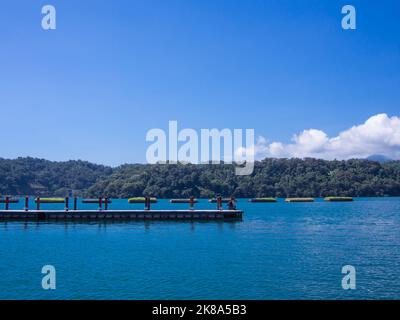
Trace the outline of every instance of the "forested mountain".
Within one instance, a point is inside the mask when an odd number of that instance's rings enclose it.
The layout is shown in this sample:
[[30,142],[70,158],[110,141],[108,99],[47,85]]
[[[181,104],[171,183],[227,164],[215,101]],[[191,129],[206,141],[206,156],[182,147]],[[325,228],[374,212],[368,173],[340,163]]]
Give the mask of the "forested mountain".
[[186,197],[193,196],[207,198],[219,194],[223,196],[250,197],[272,196],[277,197],[361,196],[400,196],[400,160],[381,163],[374,161],[357,159],[344,161],[330,161],[315,159],[267,159],[255,163],[254,173],[250,176],[235,176],[233,165],[195,165],[187,164],[151,165],[139,164],[125,165],[115,168],[97,165],[82,161],[55,162],[30,158],[19,158],[14,160],[0,159],[0,194],[54,196],[64,196],[70,193],[81,196],[92,196],[127,197],[149,195],[164,198]]
[[21,158],[10,160],[0,158],[0,194],[19,195],[58,196],[64,196],[72,191],[77,194],[82,194],[99,179],[110,175],[113,172],[111,168],[82,161],[53,162],[41,159],[31,158]]

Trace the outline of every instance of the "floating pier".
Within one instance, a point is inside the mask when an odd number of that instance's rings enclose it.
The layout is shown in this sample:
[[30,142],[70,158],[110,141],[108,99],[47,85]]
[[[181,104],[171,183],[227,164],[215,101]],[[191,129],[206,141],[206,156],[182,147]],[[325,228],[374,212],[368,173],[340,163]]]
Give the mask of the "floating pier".
[[237,210],[68,210],[8,210],[0,210],[0,221],[14,220],[21,221],[52,221],[57,220],[61,221],[72,220],[156,220],[201,220],[240,221],[242,220],[243,211]]
[[[231,199],[232,198],[221,198],[221,203],[228,203]],[[215,198],[207,200],[210,202],[208,203],[216,203],[218,202],[218,198],[214,199]]]
[[198,200],[196,199],[190,200],[192,199],[172,199],[171,198],[170,203],[190,203],[188,204],[193,203],[198,203]]
[[[128,199],[128,203],[146,203],[146,197],[133,197],[135,198],[130,198]],[[150,203],[156,203],[158,202],[157,198],[153,197],[149,197]]]
[[[82,201],[81,202],[85,204],[97,204],[99,203],[99,199],[82,199]],[[108,198],[103,198],[102,201],[103,203],[107,203],[111,204],[112,202],[112,200]]]
[[[189,209],[185,210],[157,210],[151,209],[151,203],[156,198],[144,197],[145,208],[142,210],[109,210],[110,199],[101,197],[94,201],[96,199],[90,199],[90,203],[98,204],[97,210],[78,209],[78,198],[74,197],[72,209],[70,209],[70,197],[60,198],[35,198],[36,210],[30,210],[29,205],[29,197],[25,196],[25,207],[21,210],[11,209],[9,205],[12,199],[9,197],[5,197],[5,202],[4,210],[0,210],[0,221],[15,220],[24,221],[31,220],[35,221],[58,220],[153,220],[242,220],[243,211],[232,208],[224,211],[219,203],[216,210],[206,210],[208,209],[195,210],[192,202]],[[50,203],[61,203],[65,204],[64,209],[54,210],[45,210],[41,209],[41,204],[47,204]],[[136,198],[130,198],[136,200],[143,200]]]
[[66,199],[64,198],[36,198],[35,201],[35,203],[50,204],[65,203],[66,201]]
[[314,202],[314,198],[287,198],[286,197],[285,202]]
[[249,202],[256,203],[272,203],[277,202],[277,199],[275,198],[252,198],[254,199],[249,199]]
[[19,203],[19,199],[11,198],[0,198],[0,203],[4,203],[2,204],[9,203]]
[[331,202],[344,202],[353,201],[353,198],[351,197],[327,197],[323,200]]

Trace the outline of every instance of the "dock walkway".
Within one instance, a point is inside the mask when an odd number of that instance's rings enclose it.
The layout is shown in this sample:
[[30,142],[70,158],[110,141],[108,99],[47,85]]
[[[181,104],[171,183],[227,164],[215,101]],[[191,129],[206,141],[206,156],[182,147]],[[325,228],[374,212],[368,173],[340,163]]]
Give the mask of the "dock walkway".
[[60,220],[242,220],[243,211],[239,210],[67,210],[0,210],[0,221],[14,220],[21,221],[28,220],[33,221]]

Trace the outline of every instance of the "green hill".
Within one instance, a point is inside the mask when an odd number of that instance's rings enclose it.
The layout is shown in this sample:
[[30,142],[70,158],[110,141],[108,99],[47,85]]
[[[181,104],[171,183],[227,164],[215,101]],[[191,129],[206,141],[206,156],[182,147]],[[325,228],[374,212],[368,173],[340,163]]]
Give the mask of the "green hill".
[[187,198],[191,196],[198,198],[210,198],[216,195],[242,197],[285,197],[368,196],[400,196],[400,161],[381,163],[374,161],[358,159],[343,161],[330,161],[315,159],[266,159],[255,163],[254,173],[250,176],[235,176],[233,165],[211,165],[207,164],[197,165],[188,164],[162,165],[133,164],[113,168],[82,161],[55,162],[31,158],[20,158],[13,160],[0,159],[0,194],[51,196],[64,196],[71,192],[76,195],[88,197],[108,196],[125,198],[149,195],[161,198]]

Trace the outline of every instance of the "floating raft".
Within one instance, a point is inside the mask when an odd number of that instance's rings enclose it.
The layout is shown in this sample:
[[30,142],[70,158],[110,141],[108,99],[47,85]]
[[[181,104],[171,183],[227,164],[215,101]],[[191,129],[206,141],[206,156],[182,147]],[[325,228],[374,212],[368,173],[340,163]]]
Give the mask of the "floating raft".
[[275,198],[252,198],[254,199],[249,199],[249,202],[256,203],[262,203],[277,202],[277,199]]
[[[128,199],[128,203],[145,203],[145,198],[143,197],[137,197],[135,198],[130,198]],[[150,203],[157,203],[157,198],[151,197],[150,199]]]
[[[45,204],[50,204],[65,203],[65,198],[39,198],[39,202]],[[38,203],[38,199],[35,199],[35,203]]]
[[[189,199],[172,199],[171,198],[170,203],[191,203],[191,200]],[[194,198],[193,203],[198,203],[198,201],[199,200],[195,199]]]
[[68,211],[62,210],[31,210],[27,211],[21,210],[0,210],[0,221],[14,220],[23,221],[46,221],[61,220],[65,221],[70,220],[153,220],[221,220],[219,221],[230,220],[241,221],[242,219],[243,211],[237,210],[100,210],[72,210]]
[[[19,199],[14,198],[10,198],[9,200],[8,198],[8,203],[19,203]],[[4,198],[0,198],[0,203],[6,203],[6,199]]]
[[285,202],[314,202],[314,198],[287,198],[286,197]]
[[[222,200],[221,202],[223,203],[227,203],[232,199],[228,198],[223,198],[220,200]],[[217,203],[217,199],[209,199],[209,202],[212,203]]]
[[333,202],[338,202],[353,201],[353,198],[351,197],[327,197],[323,200]]
[[[99,199],[84,199],[83,198],[82,203],[87,204],[99,204]],[[112,203],[112,200],[110,199],[104,199],[103,197],[102,202],[104,204],[105,204],[107,200],[107,203]]]

